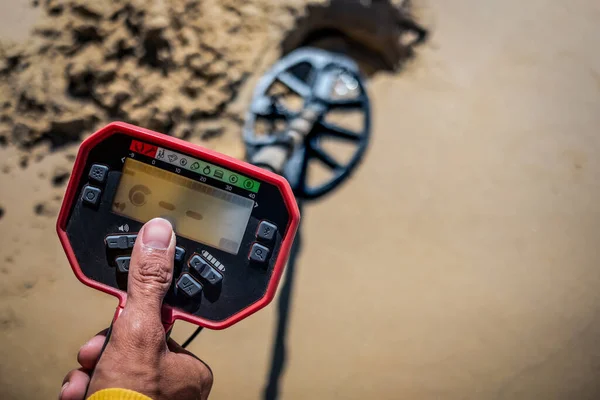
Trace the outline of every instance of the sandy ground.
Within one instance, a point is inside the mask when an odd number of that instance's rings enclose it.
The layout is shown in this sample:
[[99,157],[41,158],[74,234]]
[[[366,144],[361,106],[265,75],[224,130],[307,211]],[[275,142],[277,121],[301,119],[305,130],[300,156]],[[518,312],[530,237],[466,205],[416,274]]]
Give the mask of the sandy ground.
[[[304,215],[304,248],[298,268],[291,322],[289,362],[283,382],[283,399],[399,399],[594,399],[600,397],[600,275],[597,242],[600,237],[599,166],[600,135],[600,53],[596,52],[600,38],[600,6],[596,0],[559,1],[422,1],[418,12],[434,34],[417,59],[398,75],[376,75],[370,86],[374,111],[374,137],[365,161],[354,178],[332,196],[306,208]],[[89,337],[107,325],[116,301],[82,286],[73,276],[54,233],[55,215],[64,187],[59,182],[77,147],[73,145],[22,168],[18,166],[20,154],[12,147],[1,148],[0,202],[3,212],[0,224],[0,399],[54,398],[64,373],[75,365],[76,349]],[[275,306],[223,332],[204,332],[190,348],[214,367],[215,381],[212,399],[258,399],[266,378],[274,326]],[[173,337],[182,341],[194,328],[179,323]],[[16,30],[2,26],[2,35],[14,35]],[[15,21],[12,11],[2,17]]]

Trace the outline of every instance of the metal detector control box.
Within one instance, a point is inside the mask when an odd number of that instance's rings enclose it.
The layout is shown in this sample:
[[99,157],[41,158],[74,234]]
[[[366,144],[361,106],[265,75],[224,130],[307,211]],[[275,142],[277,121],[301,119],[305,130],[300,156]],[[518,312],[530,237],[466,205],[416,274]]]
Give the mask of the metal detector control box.
[[267,305],[273,298],[289,254],[300,218],[298,207],[289,184],[284,178],[246,163],[174,138],[124,123],[111,123],[95,133],[81,144],[58,219],[57,231],[74,273],[84,284],[118,297],[120,309],[125,305],[131,251],[143,223],[155,217],[164,217],[172,223],[177,237],[173,283],[164,301],[163,322],[168,325],[179,319],[213,329],[226,328]]

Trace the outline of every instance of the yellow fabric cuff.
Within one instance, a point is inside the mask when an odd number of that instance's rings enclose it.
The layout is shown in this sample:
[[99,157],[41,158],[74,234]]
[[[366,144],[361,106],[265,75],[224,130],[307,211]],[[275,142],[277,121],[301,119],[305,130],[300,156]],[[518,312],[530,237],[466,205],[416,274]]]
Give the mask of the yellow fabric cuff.
[[108,389],[104,389],[94,393],[93,395],[88,398],[88,400],[153,400],[149,397],[134,391],[126,389],[114,388],[110,388]]

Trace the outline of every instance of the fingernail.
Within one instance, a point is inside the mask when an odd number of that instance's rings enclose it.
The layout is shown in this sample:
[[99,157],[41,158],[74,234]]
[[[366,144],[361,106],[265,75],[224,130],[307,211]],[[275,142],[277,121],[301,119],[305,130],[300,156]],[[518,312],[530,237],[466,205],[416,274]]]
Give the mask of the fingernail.
[[154,218],[144,225],[142,237],[142,242],[144,246],[156,249],[165,249],[169,247],[172,235],[172,226],[168,221],[162,218]]
[[69,385],[69,382],[65,382],[67,383],[64,383],[61,389],[59,398],[61,398],[64,392]]

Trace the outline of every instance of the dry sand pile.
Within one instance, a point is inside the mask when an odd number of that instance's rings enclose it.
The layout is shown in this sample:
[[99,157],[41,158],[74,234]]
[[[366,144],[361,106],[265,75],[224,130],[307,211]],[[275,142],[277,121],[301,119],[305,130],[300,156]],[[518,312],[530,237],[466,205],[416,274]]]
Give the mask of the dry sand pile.
[[[36,153],[39,159],[46,152],[79,140],[110,120],[123,120],[189,140],[193,136],[203,139],[219,136],[227,130],[236,131],[243,117],[242,112],[231,109],[230,105],[236,98],[241,87],[255,71],[267,48],[280,39],[282,31],[292,26],[295,17],[306,4],[300,0],[271,1],[267,0],[174,0],[152,1],[124,0],[109,2],[78,0],[62,1],[46,0],[33,6],[43,7],[44,15],[29,41],[20,45],[2,44],[0,48],[0,144],[14,145],[26,151],[42,146]],[[25,151],[20,162],[25,166],[28,161]]]

